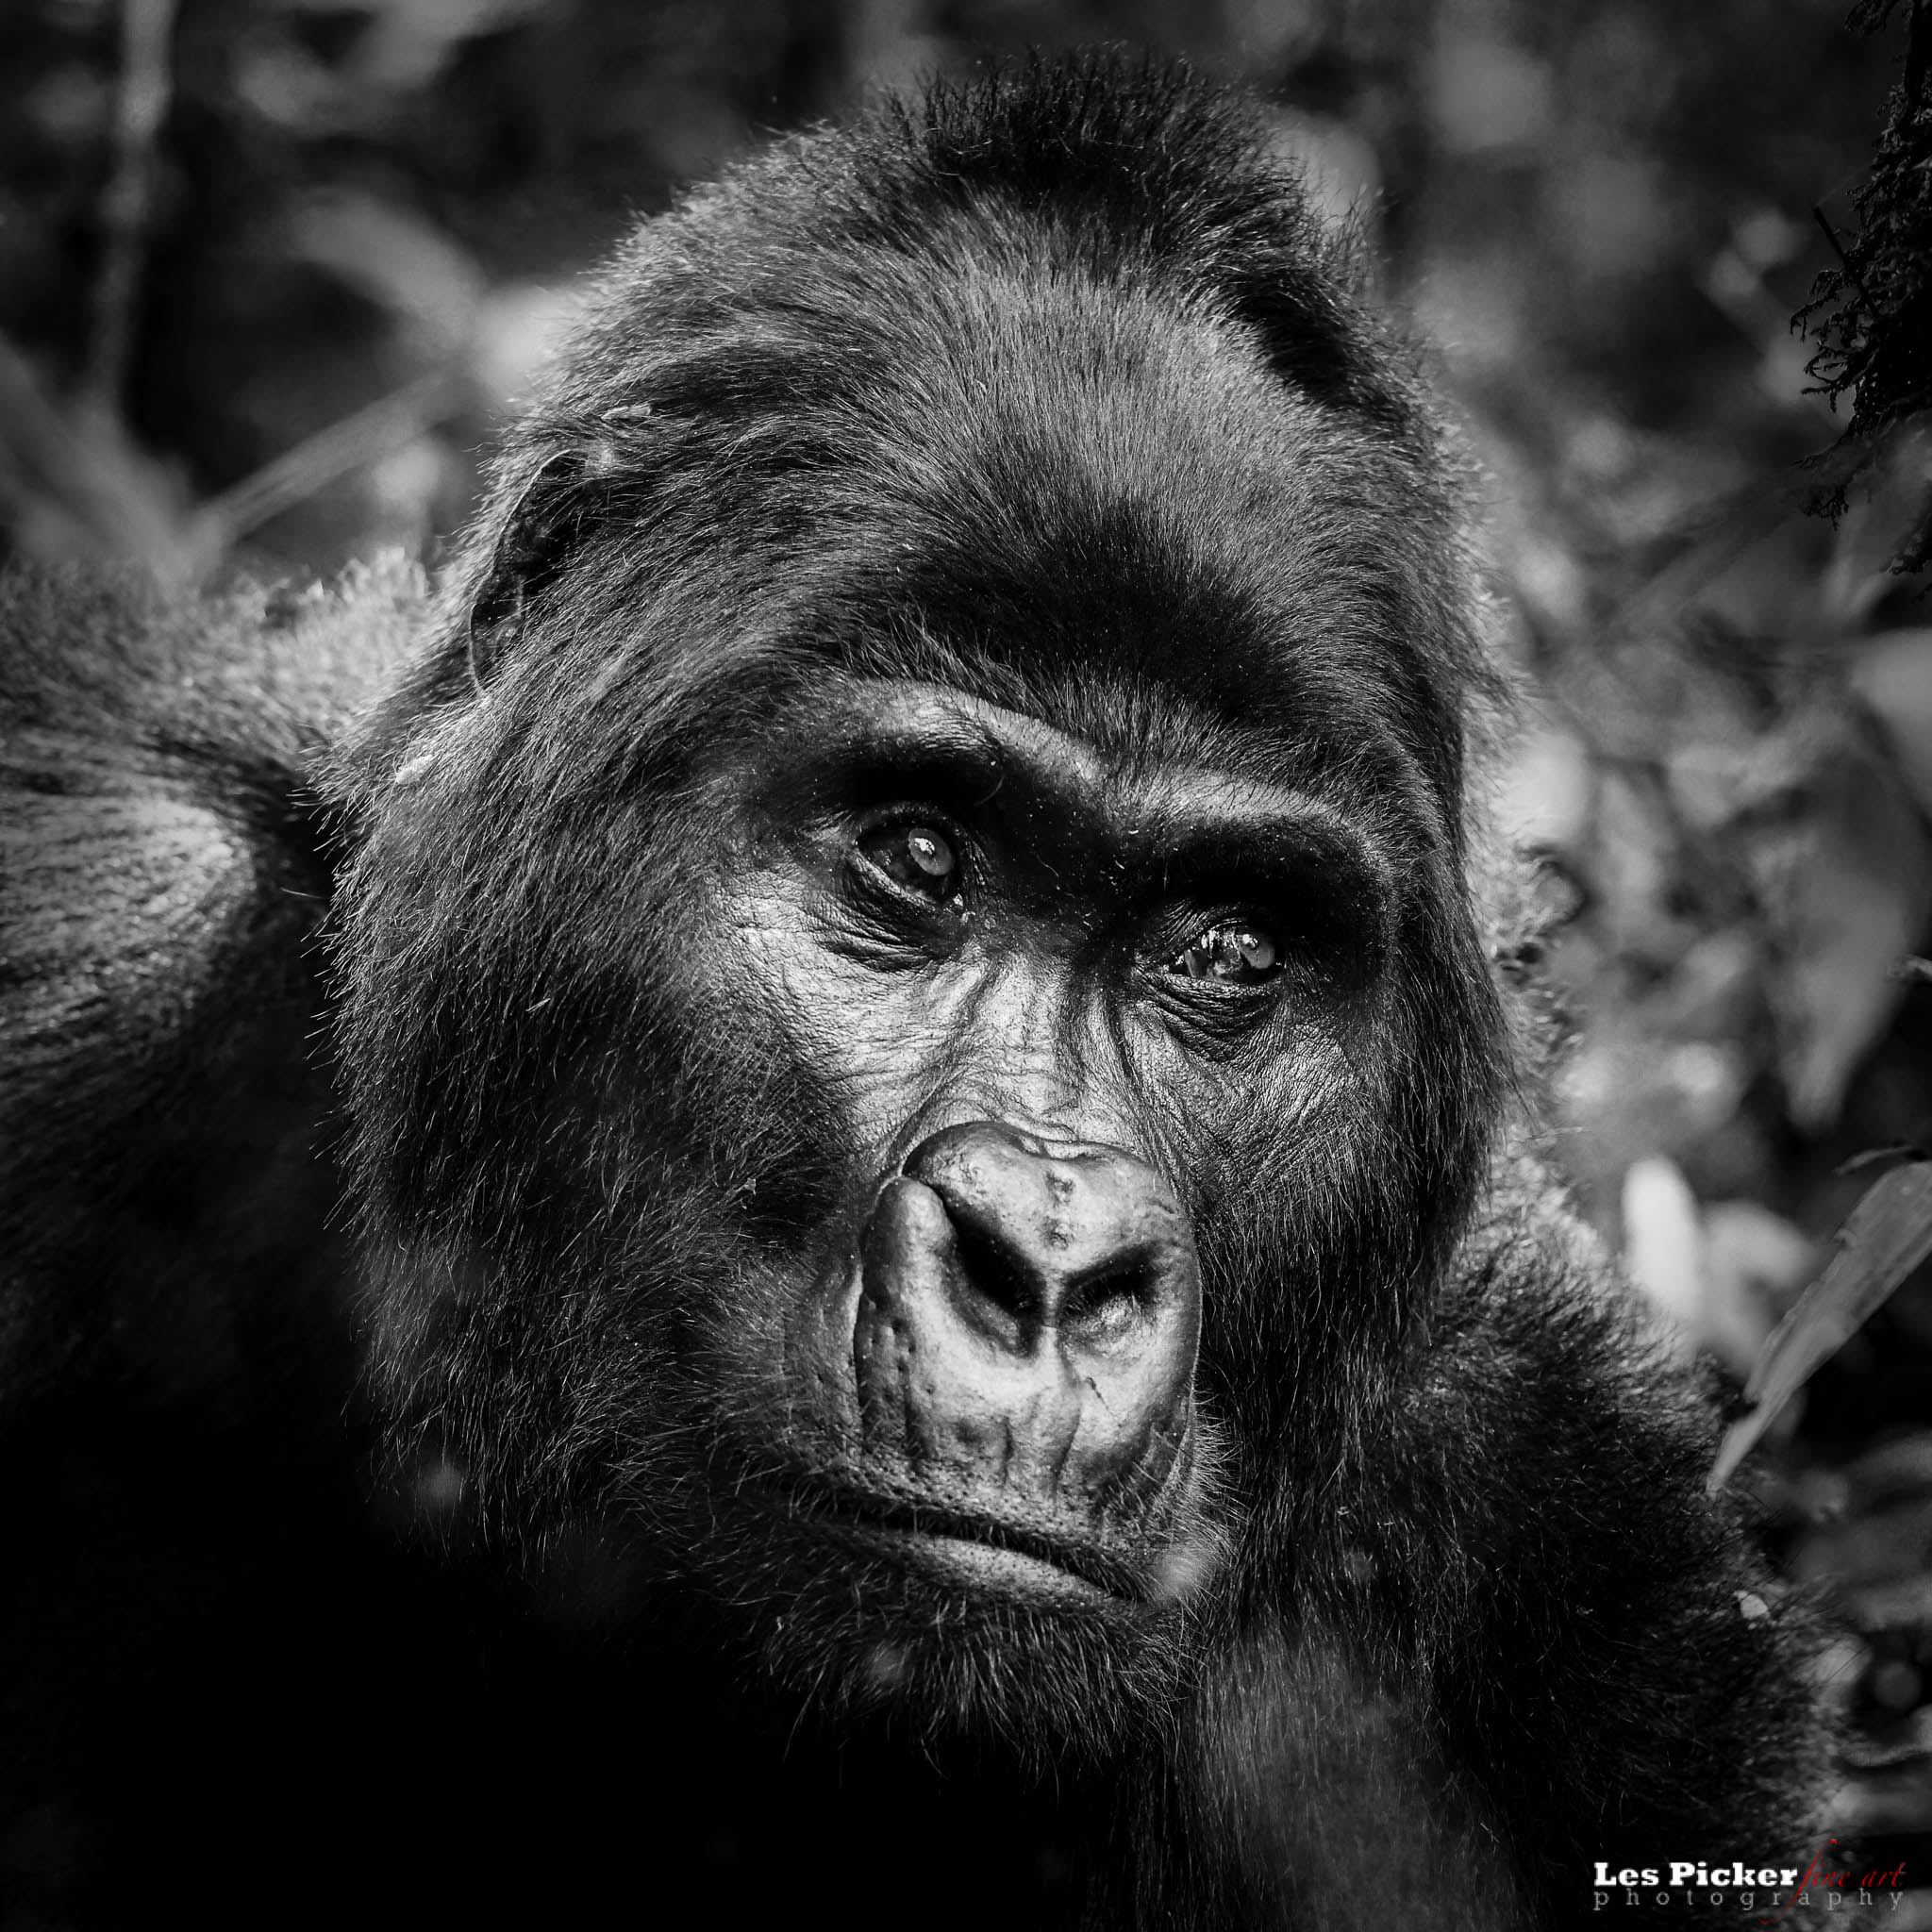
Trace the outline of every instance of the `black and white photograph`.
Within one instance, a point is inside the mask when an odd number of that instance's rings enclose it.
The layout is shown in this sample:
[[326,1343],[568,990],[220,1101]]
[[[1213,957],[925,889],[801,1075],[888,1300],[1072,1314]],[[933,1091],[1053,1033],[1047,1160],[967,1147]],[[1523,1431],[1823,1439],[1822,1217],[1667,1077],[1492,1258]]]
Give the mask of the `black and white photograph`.
[[7,0],[0,8],[0,1925],[6,1931],[1557,1932],[1634,1925],[1932,1932],[1932,3],[1882,0]]

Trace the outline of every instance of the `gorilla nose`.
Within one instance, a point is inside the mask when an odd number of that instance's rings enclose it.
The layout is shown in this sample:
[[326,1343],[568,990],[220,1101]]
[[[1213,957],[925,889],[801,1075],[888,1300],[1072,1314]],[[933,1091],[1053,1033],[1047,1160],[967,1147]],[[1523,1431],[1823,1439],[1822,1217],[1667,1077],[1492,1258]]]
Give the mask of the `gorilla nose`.
[[1151,1166],[1124,1150],[1090,1142],[1052,1141],[996,1122],[973,1122],[942,1130],[919,1145],[882,1191],[863,1238],[863,1280],[854,1348],[859,1395],[872,1447],[952,1465],[975,1478],[1027,1490],[1041,1504],[1166,1475],[1186,1435],[1199,1328],[1198,1268],[1191,1228],[1177,1197]]
[[1122,1150],[1090,1143],[1052,1143],[1000,1123],[975,1122],[946,1129],[924,1141],[905,1161],[904,1175],[937,1193],[950,1221],[958,1256],[960,1313],[1009,1345],[1024,1347],[1038,1329],[1058,1330],[1063,1345],[1091,1346],[1161,1324],[1195,1295],[1193,1244],[1177,1200],[1151,1167]]

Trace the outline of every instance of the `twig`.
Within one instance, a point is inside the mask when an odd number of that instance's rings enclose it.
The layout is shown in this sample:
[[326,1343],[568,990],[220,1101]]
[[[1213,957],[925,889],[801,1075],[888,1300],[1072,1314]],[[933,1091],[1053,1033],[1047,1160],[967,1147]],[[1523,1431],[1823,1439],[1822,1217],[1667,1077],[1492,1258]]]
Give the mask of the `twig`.
[[156,143],[168,108],[172,89],[171,45],[178,0],[123,0],[120,75],[115,105],[113,158],[101,204],[101,259],[93,291],[91,340],[81,389],[85,400],[99,412],[112,416],[120,407],[135,334],[137,308],[154,192]]
[[165,483],[129,446],[117,423],[84,408],[62,408],[48,393],[31,366],[10,342],[0,336],[0,521],[22,548],[42,556],[75,556],[138,563],[167,582],[191,582],[200,568],[188,529],[169,500]]
[[360,408],[294,445],[201,507],[195,517],[197,549],[209,557],[221,555],[240,537],[307,498],[325,485],[401,447],[453,410],[461,394],[458,374],[443,369],[425,375]]
[[1811,210],[1815,220],[1840,261],[1845,274],[1869,308],[1873,300],[1865,288],[1859,274],[1840,242],[1837,233],[1820,205],[1814,204]]

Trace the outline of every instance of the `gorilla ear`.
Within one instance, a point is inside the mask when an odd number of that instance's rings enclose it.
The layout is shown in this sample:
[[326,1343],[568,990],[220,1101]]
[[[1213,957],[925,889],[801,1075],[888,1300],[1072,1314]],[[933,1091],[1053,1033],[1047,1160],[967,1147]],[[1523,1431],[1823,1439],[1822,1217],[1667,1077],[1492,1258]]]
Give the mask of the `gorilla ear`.
[[593,518],[602,482],[616,467],[615,452],[606,443],[590,448],[558,452],[547,458],[526,482],[500,530],[486,575],[473,602],[468,625],[468,651],[472,675],[479,690],[486,688],[501,668],[521,631],[526,605],[561,575]]

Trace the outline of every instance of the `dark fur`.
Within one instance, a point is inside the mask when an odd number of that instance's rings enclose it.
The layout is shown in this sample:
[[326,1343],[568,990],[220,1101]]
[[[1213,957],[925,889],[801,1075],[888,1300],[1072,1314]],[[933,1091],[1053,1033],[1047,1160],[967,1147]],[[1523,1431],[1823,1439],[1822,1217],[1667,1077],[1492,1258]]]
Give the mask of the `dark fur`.
[[[1525,1926],[1582,1918],[1594,1859],[1800,1858],[1816,1741],[1797,1619],[1743,1612],[1764,1590],[1729,1512],[1701,1496],[1712,1425],[1531,1157],[1523,998],[1491,969],[1516,887],[1472,807],[1501,718],[1452,472],[1417,384],[1240,109],[1188,83],[1099,67],[1031,73],[777,148],[641,233],[612,266],[548,393],[510,435],[492,497],[433,611],[392,572],[324,601],[183,609],[21,577],[4,603],[8,880],[1,1357],[22,1655],[6,1793],[24,1836],[15,1899],[68,1924],[178,1897],[207,1918],[496,1907],[521,1893],[561,1923],[602,1889],[713,1886],[718,1919],[835,1909],[847,1922]],[[1205,1566],[1153,1609],[1074,1616],[928,1594],[889,1566],[739,1507],[744,1491],[839,1457],[784,1367],[787,1311],[912,1133],[872,1124],[863,1058],[804,1051],[720,923],[742,850],[718,830],[788,745],[830,740],[872,677],[921,678],[1054,724],[1139,774],[1193,766],[1293,776],[1387,859],[1387,904],[1303,1031],[1158,1062],[1064,1038],[1060,1057],[1182,1189],[1203,1257],[1202,1476],[1173,1533]],[[363,1453],[442,1562],[364,1533],[352,1490]],[[994,1105],[995,1072],[923,1069],[918,1080]],[[352,1308],[365,1375],[343,1441],[344,1324]],[[344,733],[410,630],[420,636],[390,694]],[[507,1550],[549,1613],[533,1624],[501,1580]],[[200,1889],[181,1848],[212,1812]],[[327,1005],[327,1078],[306,1039]]]

